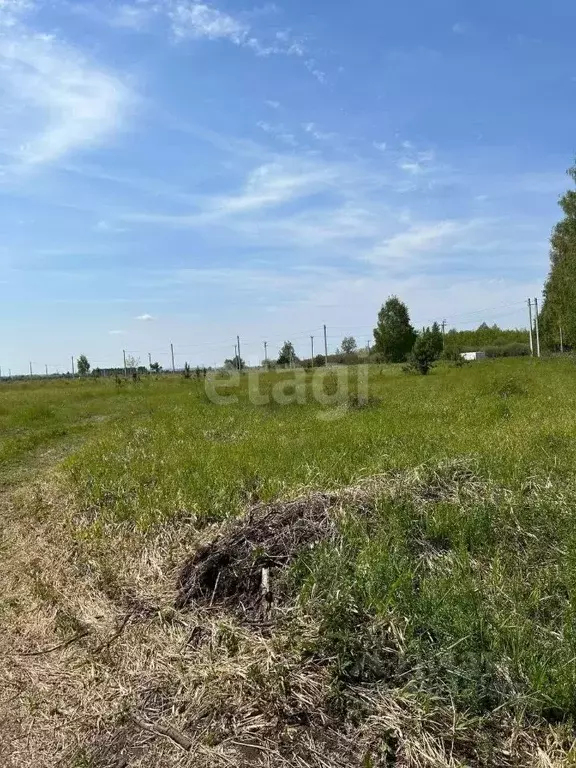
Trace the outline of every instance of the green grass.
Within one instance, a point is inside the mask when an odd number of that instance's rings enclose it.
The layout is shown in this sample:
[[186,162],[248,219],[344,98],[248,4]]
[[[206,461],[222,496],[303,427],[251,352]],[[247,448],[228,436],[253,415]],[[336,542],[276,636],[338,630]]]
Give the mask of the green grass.
[[53,452],[63,451],[67,452],[107,419],[116,417],[120,413],[137,414],[141,399],[138,394],[115,386],[113,382],[68,380],[28,381],[0,381],[0,484],[8,484],[22,477],[22,472],[35,465],[47,454],[50,458]]
[[[90,438],[65,463],[82,504],[94,511],[93,535],[105,536],[108,524],[146,528],[174,520],[189,519],[199,526],[237,514],[251,502],[295,495],[303,489],[336,488],[379,473],[406,472],[406,492],[379,498],[360,516],[350,509],[335,539],[300,557],[289,576],[295,596],[323,630],[307,653],[331,658],[335,683],[387,681],[396,684],[408,681],[477,716],[500,711],[559,720],[576,717],[576,651],[576,366],[572,360],[511,360],[484,361],[462,368],[439,366],[427,377],[405,375],[397,368],[370,368],[370,404],[361,408],[343,394],[329,407],[310,398],[311,374],[303,381],[308,393],[300,403],[256,405],[249,399],[248,378],[243,376],[234,405],[216,405],[207,398],[202,382],[175,377],[117,386],[112,382],[3,386],[0,399],[1,461],[14,467],[39,449],[78,436]],[[270,391],[292,373],[264,375],[261,389]],[[335,386],[328,373],[327,390]]]
[[[257,406],[249,401],[247,376],[241,383],[236,405],[216,405],[207,399],[201,381],[177,379],[128,386],[122,414],[71,460],[70,468],[87,502],[99,508],[102,519],[131,521],[143,526],[180,514],[203,523],[237,513],[248,500],[265,500],[292,493],[301,487],[326,488],[351,483],[358,477],[462,455],[476,458],[481,472],[490,474],[505,484],[514,484],[531,475],[571,476],[576,455],[573,437],[576,432],[576,368],[572,362],[511,360],[483,363],[462,369],[440,367],[427,377],[408,376],[395,369],[371,369],[370,390],[378,405],[342,412],[316,403],[311,396],[310,375],[304,404]],[[261,385],[263,390],[277,385],[278,374],[268,374]],[[349,390],[357,388],[353,378]]]

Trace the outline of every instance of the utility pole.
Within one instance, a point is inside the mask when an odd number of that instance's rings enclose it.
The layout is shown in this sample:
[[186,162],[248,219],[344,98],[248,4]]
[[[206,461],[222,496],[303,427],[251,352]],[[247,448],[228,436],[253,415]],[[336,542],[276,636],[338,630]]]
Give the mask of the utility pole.
[[328,357],[327,336],[327,329],[325,323],[323,327],[324,341],[325,357],[325,361],[326,367],[328,364]]
[[172,371],[174,374],[175,370],[175,365],[174,350],[173,343],[170,344],[171,352]]
[[541,354],[540,347],[539,326],[539,322],[538,301],[536,297],[534,300],[535,311],[536,327],[536,343],[537,355],[540,359]]
[[310,336],[311,344],[311,367],[314,367],[314,336],[312,335]]
[[127,351],[123,350],[123,364],[125,377],[127,378],[128,372],[127,374],[127,369],[126,352]]
[[31,379],[33,375],[32,363],[30,360],[29,366],[30,374]]
[[238,335],[237,338],[237,347],[238,353],[237,351],[238,357],[237,361],[238,365],[238,369],[240,372],[241,368],[241,356],[240,339]]
[[152,361],[151,354],[149,351],[148,355],[149,363],[149,368],[151,371],[152,367]]
[[71,365],[72,377],[76,376],[75,375],[75,371],[74,356],[71,356]]
[[532,307],[530,298],[528,298],[527,303],[528,303],[529,321],[529,338],[531,355],[534,356],[533,328]]
[[444,318],[441,324],[442,332],[443,345],[443,349],[445,346],[445,330],[447,322]]
[[48,366],[46,363],[45,366],[46,376],[48,376]]
[[267,369],[268,365],[267,348],[267,341],[264,341],[264,356],[265,366]]
[[562,326],[560,323],[559,327],[560,341],[560,352],[562,353],[564,352],[563,339],[563,333]]

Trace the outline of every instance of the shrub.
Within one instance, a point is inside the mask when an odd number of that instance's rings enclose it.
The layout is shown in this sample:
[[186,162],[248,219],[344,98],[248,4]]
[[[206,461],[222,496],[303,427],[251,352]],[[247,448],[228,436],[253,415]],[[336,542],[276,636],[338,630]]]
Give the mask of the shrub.
[[530,348],[528,344],[517,342],[513,342],[509,344],[485,347],[484,351],[487,357],[491,358],[500,357],[511,357],[526,356],[530,355]]
[[422,375],[428,374],[434,362],[438,359],[439,353],[434,335],[430,330],[426,330],[417,337],[408,361],[408,370],[416,371]]

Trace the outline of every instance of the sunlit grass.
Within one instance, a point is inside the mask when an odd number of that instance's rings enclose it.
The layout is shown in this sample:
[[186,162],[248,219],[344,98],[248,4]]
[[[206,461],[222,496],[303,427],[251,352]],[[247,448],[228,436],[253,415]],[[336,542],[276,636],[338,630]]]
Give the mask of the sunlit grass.
[[[503,709],[517,716],[543,716],[552,721],[576,716],[573,693],[576,680],[576,486],[574,481],[576,422],[576,367],[571,360],[520,360],[485,361],[462,368],[440,365],[427,377],[403,374],[399,368],[370,367],[368,402],[356,396],[358,371],[351,370],[348,392],[337,392],[333,373],[326,373],[325,391],[335,397],[328,406],[312,398],[313,371],[304,375],[305,394],[298,403],[257,405],[250,399],[248,375],[226,394],[237,394],[237,403],[217,405],[207,396],[203,380],[168,377],[121,384],[104,380],[5,386],[0,390],[1,459],[6,473],[49,446],[66,446],[78,436],[85,441],[64,464],[82,508],[89,510],[93,536],[105,538],[110,527],[147,529],[182,519],[198,527],[239,514],[253,503],[294,496],[308,490],[337,488],[380,473],[406,477],[405,493],[379,498],[361,513],[350,507],[336,538],[299,557],[290,576],[293,594],[323,631],[309,652],[333,658],[334,680],[346,683],[386,681],[397,685],[409,680],[465,711],[480,716]],[[259,382],[259,394],[270,391],[296,374],[265,374]]]

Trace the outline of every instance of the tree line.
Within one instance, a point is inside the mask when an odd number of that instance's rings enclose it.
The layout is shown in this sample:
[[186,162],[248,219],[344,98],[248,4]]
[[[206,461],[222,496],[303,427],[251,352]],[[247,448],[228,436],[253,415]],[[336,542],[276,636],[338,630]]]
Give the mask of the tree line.
[[[541,341],[544,348],[550,350],[557,350],[561,347],[573,349],[576,345],[576,190],[570,189],[560,198],[559,203],[564,215],[552,231],[550,243],[550,269],[544,288],[544,301],[540,319]],[[566,171],[572,181],[576,183],[576,165]]]

